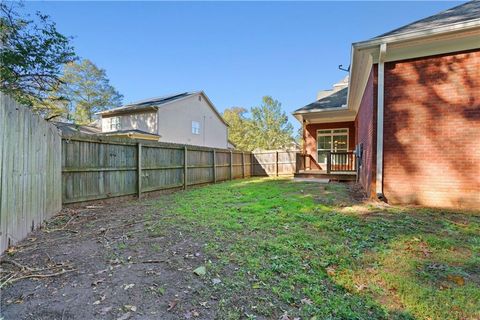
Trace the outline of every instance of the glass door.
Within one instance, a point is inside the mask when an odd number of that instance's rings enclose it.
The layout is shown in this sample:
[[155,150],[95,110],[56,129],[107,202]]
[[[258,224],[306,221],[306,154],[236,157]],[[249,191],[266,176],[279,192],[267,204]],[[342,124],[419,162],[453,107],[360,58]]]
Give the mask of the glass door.
[[[331,151],[332,147],[332,142],[331,136],[332,135],[328,134],[319,133],[317,139],[317,150],[318,154],[317,161],[320,166],[322,169],[326,169],[328,152]],[[320,131],[324,131],[326,130],[322,130]]]
[[[325,170],[327,166],[327,162],[328,152],[348,152],[348,129],[323,129],[317,131],[317,161],[321,168]],[[347,159],[344,157],[338,157],[334,156],[332,160],[332,166],[336,165],[340,165]]]

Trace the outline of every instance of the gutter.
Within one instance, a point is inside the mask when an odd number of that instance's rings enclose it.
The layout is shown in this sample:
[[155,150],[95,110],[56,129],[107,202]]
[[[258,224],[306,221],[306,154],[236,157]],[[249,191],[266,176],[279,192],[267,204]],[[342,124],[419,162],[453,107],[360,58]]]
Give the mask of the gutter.
[[380,45],[384,43],[390,43],[402,41],[406,41],[420,38],[433,36],[450,32],[461,31],[465,31],[469,29],[480,27],[480,19],[474,19],[467,22],[462,22],[451,24],[444,26],[433,28],[427,28],[420,30],[406,32],[395,35],[380,37],[364,41],[357,42],[352,44],[353,47],[360,50],[374,47]]
[[376,165],[376,194],[379,199],[383,201],[386,199],[383,193],[383,148],[384,126],[384,82],[385,78],[384,74],[385,60],[387,49],[387,43],[382,43],[379,48],[378,74],[377,93],[377,150]]

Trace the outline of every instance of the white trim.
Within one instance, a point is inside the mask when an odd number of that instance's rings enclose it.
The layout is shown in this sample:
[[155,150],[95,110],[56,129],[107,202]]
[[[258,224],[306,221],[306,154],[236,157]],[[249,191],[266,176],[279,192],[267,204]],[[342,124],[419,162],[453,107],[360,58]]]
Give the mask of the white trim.
[[445,33],[459,31],[464,31],[475,28],[480,27],[480,19],[475,19],[467,22],[463,22],[455,23],[444,26],[433,28],[429,28],[418,30],[406,32],[394,35],[386,36],[370,40],[353,43],[352,46],[358,49],[362,49],[375,47],[384,43],[390,43],[402,41],[406,41],[425,37],[429,37]]
[[347,105],[345,104],[340,107],[323,108],[319,108],[306,110],[302,110],[294,112],[293,115],[300,114],[304,114],[316,112],[322,112],[333,111],[337,111],[348,110]]
[[384,70],[385,58],[387,50],[387,43],[382,43],[379,48],[378,78],[377,91],[377,146],[376,169],[376,195],[383,195],[383,142],[384,120]]

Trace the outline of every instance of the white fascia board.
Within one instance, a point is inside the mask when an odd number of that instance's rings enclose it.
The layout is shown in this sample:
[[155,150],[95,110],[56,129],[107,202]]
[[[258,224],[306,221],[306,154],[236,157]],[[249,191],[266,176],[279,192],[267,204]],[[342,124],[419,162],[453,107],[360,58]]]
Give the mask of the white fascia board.
[[334,122],[355,121],[356,114],[353,110],[343,109],[342,112],[336,111],[325,112],[309,113],[298,115],[302,117],[301,121],[302,123],[304,119],[308,123],[330,123]]
[[388,36],[377,38],[370,40],[353,43],[352,46],[357,49],[362,49],[374,47],[381,45],[383,43],[391,43],[434,36],[440,34],[458,31],[464,32],[470,29],[479,28],[480,26],[480,19],[476,19],[465,22],[455,23],[450,25],[407,32],[396,35]]
[[355,121],[355,116],[346,116],[342,117],[334,117],[319,119],[314,119],[310,120],[306,119],[306,123],[309,124],[315,124],[328,123],[347,122],[351,122]]
[[294,112],[293,115],[298,114],[305,114],[322,112],[337,111],[341,111],[348,110],[347,106],[344,106],[340,107],[336,107],[328,108],[316,109],[302,110]]

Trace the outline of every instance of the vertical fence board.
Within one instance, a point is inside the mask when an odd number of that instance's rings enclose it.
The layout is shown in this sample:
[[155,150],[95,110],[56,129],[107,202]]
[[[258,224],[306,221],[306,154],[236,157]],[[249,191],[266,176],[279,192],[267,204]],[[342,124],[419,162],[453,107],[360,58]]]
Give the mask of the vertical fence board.
[[33,113],[28,109],[19,105],[10,98],[0,93],[0,172],[1,176],[0,183],[0,252],[4,251],[7,247],[21,240],[44,220],[61,210],[61,139],[57,129],[52,125]]

